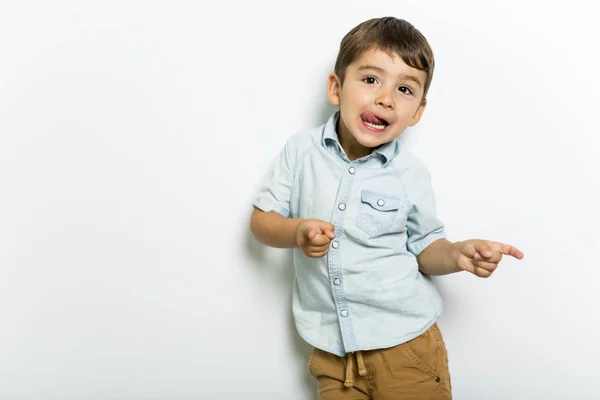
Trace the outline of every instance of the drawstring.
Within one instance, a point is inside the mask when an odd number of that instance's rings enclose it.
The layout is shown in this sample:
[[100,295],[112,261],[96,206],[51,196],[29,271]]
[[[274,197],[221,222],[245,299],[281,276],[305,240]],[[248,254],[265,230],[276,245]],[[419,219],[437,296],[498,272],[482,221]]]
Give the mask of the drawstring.
[[354,383],[353,366],[353,359],[352,354],[355,354],[357,362],[358,372],[361,377],[367,376],[367,371],[364,365],[364,362],[361,351],[357,351],[356,353],[348,353],[346,357],[347,362],[346,371],[346,378],[344,384],[345,387],[352,387]]
[[344,383],[345,388],[346,387],[352,387],[354,382],[353,379],[353,362],[352,353],[348,353],[346,359],[347,363],[346,374],[346,379]]
[[364,363],[361,350],[356,353],[357,357],[358,371],[360,376],[363,377],[367,375],[367,371],[364,365]]

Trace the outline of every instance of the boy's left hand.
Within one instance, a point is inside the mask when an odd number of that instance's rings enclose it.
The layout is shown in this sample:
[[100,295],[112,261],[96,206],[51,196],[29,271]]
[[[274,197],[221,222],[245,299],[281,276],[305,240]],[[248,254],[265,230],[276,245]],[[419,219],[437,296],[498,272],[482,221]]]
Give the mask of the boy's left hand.
[[456,264],[461,269],[470,272],[479,277],[486,278],[492,275],[504,255],[509,255],[518,259],[522,259],[524,255],[521,251],[510,245],[491,241],[473,239],[457,243]]

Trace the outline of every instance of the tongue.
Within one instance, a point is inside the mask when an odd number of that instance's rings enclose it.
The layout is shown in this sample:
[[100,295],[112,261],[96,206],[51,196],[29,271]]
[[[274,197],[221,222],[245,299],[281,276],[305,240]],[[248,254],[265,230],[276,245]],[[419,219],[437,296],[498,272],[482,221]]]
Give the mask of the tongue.
[[362,119],[367,122],[378,125],[385,125],[385,121],[381,119],[380,119],[371,113],[369,112],[365,113],[364,112],[361,116]]

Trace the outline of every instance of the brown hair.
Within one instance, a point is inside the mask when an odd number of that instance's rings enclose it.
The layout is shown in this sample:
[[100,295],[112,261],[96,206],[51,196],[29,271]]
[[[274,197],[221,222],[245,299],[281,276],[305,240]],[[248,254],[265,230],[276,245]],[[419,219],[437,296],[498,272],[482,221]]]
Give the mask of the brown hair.
[[398,55],[409,66],[425,71],[427,76],[424,86],[423,100],[425,99],[432,80],[434,68],[434,57],[432,49],[424,36],[411,24],[404,20],[393,17],[384,17],[367,20],[361,23],[346,34],[341,42],[334,70],[342,85],[347,67],[365,52],[373,48],[381,49],[391,55]]

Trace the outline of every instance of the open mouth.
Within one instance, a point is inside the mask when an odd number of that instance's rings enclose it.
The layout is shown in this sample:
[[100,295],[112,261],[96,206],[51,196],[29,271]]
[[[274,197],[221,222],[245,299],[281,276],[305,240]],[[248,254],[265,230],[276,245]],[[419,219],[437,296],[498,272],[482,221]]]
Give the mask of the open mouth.
[[388,122],[381,118],[369,112],[364,112],[366,113],[361,114],[361,121],[364,126],[369,129],[376,132],[381,132],[385,130],[389,124]]

